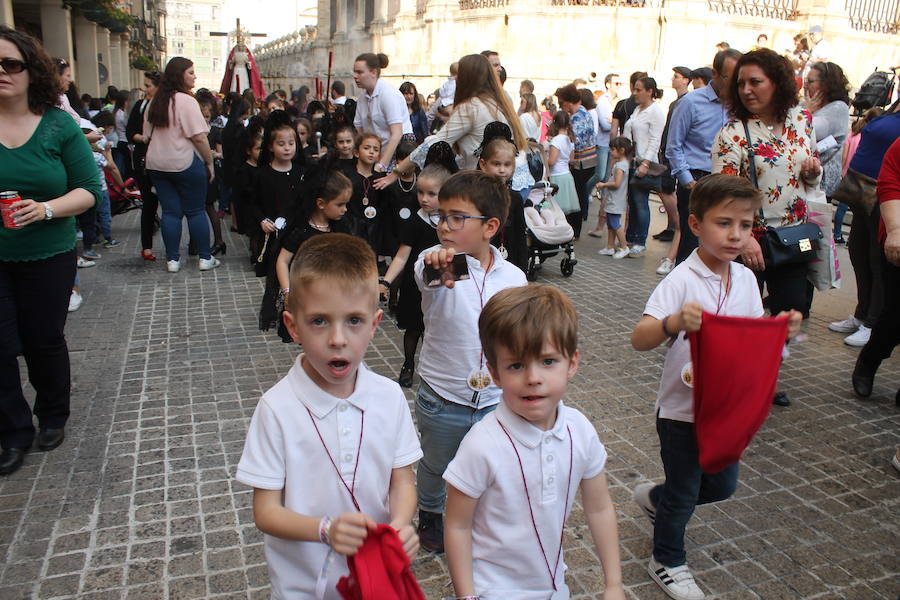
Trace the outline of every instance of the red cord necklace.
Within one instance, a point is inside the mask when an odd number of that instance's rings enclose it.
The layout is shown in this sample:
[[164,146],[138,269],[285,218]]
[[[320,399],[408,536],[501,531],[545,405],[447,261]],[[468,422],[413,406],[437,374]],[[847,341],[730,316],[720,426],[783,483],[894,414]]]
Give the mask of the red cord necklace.
[[571,431],[567,424],[566,428],[569,438],[569,452],[570,458],[566,490],[566,499],[563,508],[563,515],[558,550],[554,566],[552,570],[539,534],[531,502],[522,460],[514,441],[502,422],[498,418],[497,422],[509,440],[517,457],[533,529],[550,577],[553,590],[557,591],[555,576],[560,563],[563,544],[565,521],[565,515],[569,505],[573,462],[573,444]]
[[361,411],[360,422],[360,433],[357,451],[356,462],[354,467],[351,485],[348,486],[333,458],[316,423],[315,418],[307,406],[307,411],[325,452],[331,463],[341,482],[348,492],[356,510],[361,512],[360,506],[355,496],[355,483],[361,452],[364,424],[364,411]]

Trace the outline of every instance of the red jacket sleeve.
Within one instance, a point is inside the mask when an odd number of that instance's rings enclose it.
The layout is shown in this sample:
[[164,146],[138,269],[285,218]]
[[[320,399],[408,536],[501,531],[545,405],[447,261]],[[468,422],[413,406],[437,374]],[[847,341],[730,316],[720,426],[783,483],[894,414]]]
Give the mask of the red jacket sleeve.
[[[900,200],[900,138],[898,138],[890,147],[886,153],[882,162],[877,182],[877,196],[880,204],[893,200]],[[882,219],[879,225],[878,240],[883,247],[886,237],[886,231],[884,223]]]

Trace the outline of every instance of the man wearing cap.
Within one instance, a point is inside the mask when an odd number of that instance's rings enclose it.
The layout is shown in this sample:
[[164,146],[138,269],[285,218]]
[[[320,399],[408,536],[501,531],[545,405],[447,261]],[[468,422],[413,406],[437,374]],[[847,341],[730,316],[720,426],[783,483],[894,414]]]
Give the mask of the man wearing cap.
[[[667,228],[652,237],[657,240],[667,242],[673,240],[678,226],[678,218],[675,194],[675,180],[672,176],[671,171],[666,171],[662,176],[662,180],[660,196],[666,211],[668,219]],[[671,84],[677,95],[676,99],[669,105],[666,123],[661,138],[659,154],[659,162],[664,165],[669,165],[665,155],[665,148],[673,111],[678,102],[688,91],[691,81],[691,69],[683,66],[675,66],[673,70]],[[670,264],[668,269],[659,274],[667,274],[671,268]],[[665,258],[660,265],[661,270],[665,265]]]
[[713,62],[713,76],[708,86],[691,92],[681,98],[673,112],[669,128],[665,154],[669,162],[672,173],[678,183],[677,192],[677,202],[681,235],[677,251],[676,262],[682,262],[698,245],[697,238],[692,233],[688,225],[690,191],[697,180],[711,172],[711,146],[718,132],[728,119],[727,107],[728,83],[733,75],[736,64],[742,54],[733,48],[717,52]]
[[712,70],[708,67],[701,67],[692,71],[691,74],[692,86],[694,90],[700,89],[707,86],[712,78]]
[[809,58],[804,67],[803,75],[804,79],[815,62],[828,62],[832,57],[832,50],[829,42],[824,39],[824,31],[821,25],[815,25],[808,30],[808,38],[812,46],[810,52]]

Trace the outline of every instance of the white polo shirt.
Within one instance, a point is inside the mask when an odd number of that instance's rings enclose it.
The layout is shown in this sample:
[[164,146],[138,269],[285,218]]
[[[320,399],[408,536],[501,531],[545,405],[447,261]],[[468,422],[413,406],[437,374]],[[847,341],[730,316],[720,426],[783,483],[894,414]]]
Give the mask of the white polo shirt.
[[[478,321],[482,308],[495,293],[507,288],[527,285],[525,274],[516,266],[502,258],[498,250],[492,246],[493,264],[486,276],[479,260],[467,255],[470,279],[455,282],[454,288],[438,287],[426,287],[423,282],[424,256],[442,247],[438,245],[421,252],[414,266],[415,280],[422,293],[422,306],[425,328],[419,366],[420,377],[444,399],[473,408],[483,408],[499,402],[500,390],[493,383],[482,392],[474,392],[467,384],[468,376],[481,365],[486,369],[486,360],[483,355],[478,330]],[[478,293],[483,281],[483,294]]]
[[382,144],[386,144],[390,137],[390,124],[402,124],[402,134],[412,134],[413,132],[408,110],[404,97],[400,91],[386,83],[383,79],[379,78],[372,93],[364,92],[358,96],[354,125],[359,131],[370,131],[376,134],[381,138]]
[[[294,512],[317,517],[355,511],[350,495],[338,477],[319,437],[319,432],[348,486],[352,485],[359,447],[359,463],[356,472],[355,495],[362,511],[380,523],[389,522],[389,489],[392,470],[415,463],[422,455],[406,399],[398,384],[360,365],[355,390],[348,399],[339,399],[324,392],[305,374],[299,357],[288,374],[264,394],[253,415],[235,478],[242,483],[258,488],[283,491],[283,505]],[[276,599],[312,598],[320,571],[325,563],[329,548],[322,543],[293,541],[265,535],[265,549],[272,587],[272,597]],[[329,568],[326,599],[340,599],[335,587],[340,577],[348,573],[345,559],[332,560]]]
[[[472,526],[472,552],[475,593],[486,599],[543,600],[569,598],[564,578],[565,566],[561,553],[556,575],[556,592],[554,594],[549,572],[536,537],[522,480],[522,470],[525,474],[535,522],[551,569],[555,566],[561,533],[581,481],[595,477],[604,470],[607,454],[593,426],[582,413],[560,402],[556,423],[550,431],[543,431],[521,418],[501,402],[496,410],[474,425],[465,437],[443,476],[446,481],[467,496],[478,499]],[[509,439],[498,423],[502,423],[515,443],[522,462],[522,469]],[[571,431],[572,475],[569,481],[570,452],[569,433]],[[569,502],[565,506],[567,481]]]
[[[720,277],[709,269],[694,250],[690,256],[669,273],[658,285],[648,300],[644,313],[660,320],[681,310],[685,303],[695,302],[701,305],[706,312],[716,313],[718,303],[723,302],[719,315],[757,318],[763,316],[764,311],[756,277],[750,269],[736,262],[730,262],[731,288],[724,300],[725,291]],[[690,344],[682,331],[667,352],[656,405],[660,417],[685,422],[694,422],[692,387],[683,381],[682,373],[691,361]]]

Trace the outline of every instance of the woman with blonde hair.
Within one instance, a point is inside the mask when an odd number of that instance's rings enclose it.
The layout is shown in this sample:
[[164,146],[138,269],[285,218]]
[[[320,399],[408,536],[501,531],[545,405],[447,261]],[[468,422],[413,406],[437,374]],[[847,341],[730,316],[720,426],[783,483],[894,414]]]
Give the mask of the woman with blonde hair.
[[[439,141],[447,142],[455,151],[461,169],[477,169],[478,157],[474,152],[481,146],[485,124],[500,121],[509,125],[520,156],[524,157],[524,152],[528,147],[518,116],[508,96],[503,89],[496,72],[485,57],[479,54],[470,54],[460,60],[452,114],[441,130],[425,139],[410,156],[399,162],[395,169],[405,173],[414,163],[421,167],[424,163],[429,147]],[[517,159],[517,168],[513,180],[513,190],[523,189],[529,176],[519,177],[521,170]],[[389,186],[397,177],[392,173],[375,182],[374,186],[379,190]],[[527,172],[527,165],[523,159],[524,171]]]

